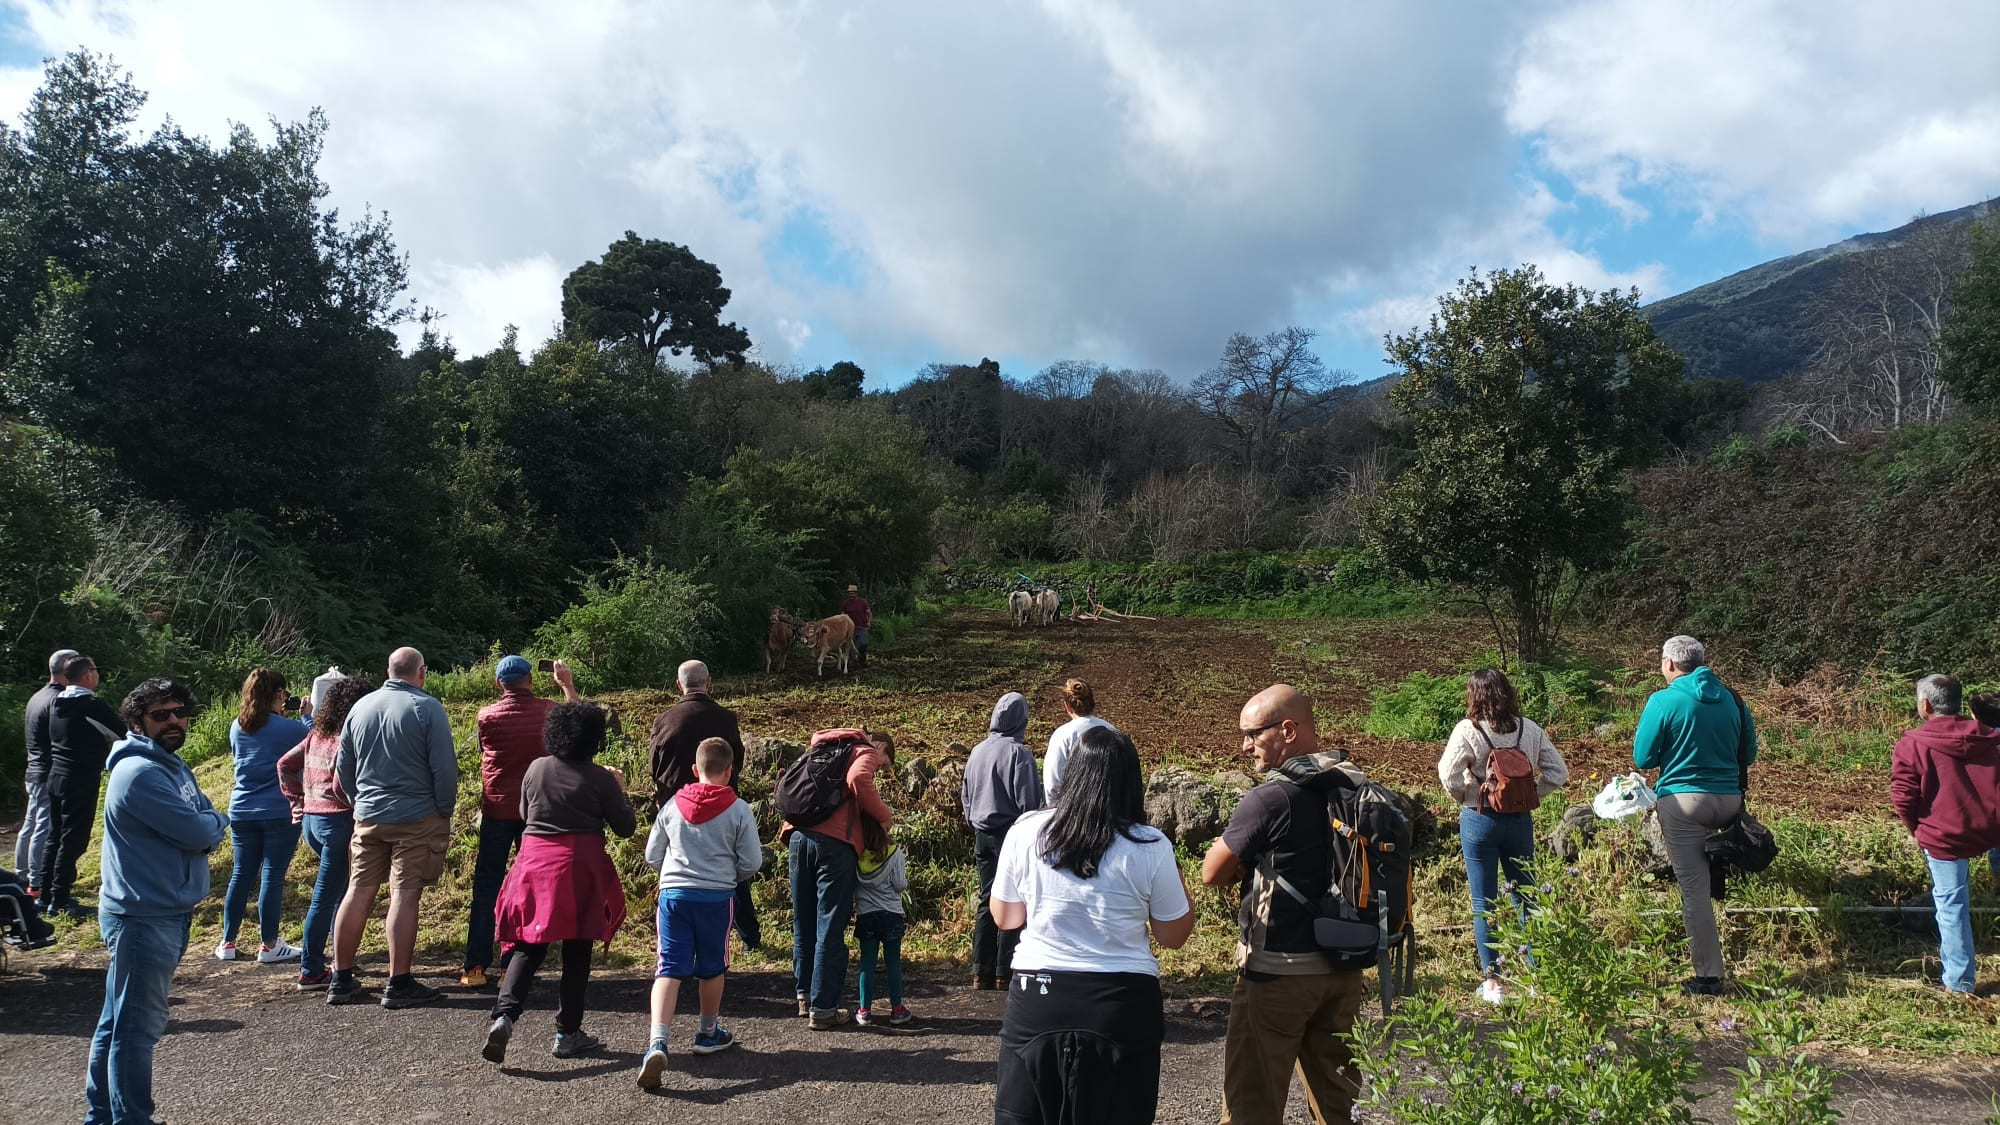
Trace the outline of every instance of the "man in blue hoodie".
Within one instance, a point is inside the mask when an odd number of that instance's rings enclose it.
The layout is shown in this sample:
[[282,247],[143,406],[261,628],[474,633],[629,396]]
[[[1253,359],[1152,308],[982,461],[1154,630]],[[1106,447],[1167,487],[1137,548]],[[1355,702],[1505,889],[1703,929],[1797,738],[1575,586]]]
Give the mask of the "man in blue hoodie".
[[1705,648],[1695,637],[1681,635],[1663,642],[1660,670],[1668,685],[1650,696],[1634,733],[1633,754],[1638,769],[1659,769],[1657,816],[1681,894],[1684,926],[1689,939],[1695,976],[1682,985],[1688,994],[1715,995],[1721,992],[1724,963],[1710,895],[1710,873],[1704,845],[1708,835],[1731,824],[1742,811],[1749,766],[1756,757],[1756,735],[1750,714],[1739,698],[1706,665]]
[[177,756],[188,730],[194,695],[176,680],[155,677],[140,684],[124,699],[120,715],[130,732],[111,749],[104,807],[99,925],[109,955],[103,1007],[91,1046],[86,1089],[88,1109],[85,1125],[152,1125],[152,1067],[154,1050],[167,1025],[170,982],[189,939],[192,912],[210,890],[209,854],[225,837],[229,823],[202,792],[188,766]]

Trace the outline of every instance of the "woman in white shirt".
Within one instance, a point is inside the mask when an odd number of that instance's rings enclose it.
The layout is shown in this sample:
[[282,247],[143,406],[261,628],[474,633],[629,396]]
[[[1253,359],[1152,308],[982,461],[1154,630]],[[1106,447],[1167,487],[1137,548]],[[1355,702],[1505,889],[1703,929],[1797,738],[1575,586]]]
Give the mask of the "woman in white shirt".
[[1080,678],[1069,678],[1063,685],[1061,692],[1065,711],[1069,718],[1052,733],[1043,762],[1043,790],[1045,802],[1052,808],[1069,759],[1085,731],[1098,727],[1115,730],[1114,726],[1095,714],[1096,704],[1092,687]]
[[1181,948],[1192,932],[1195,916],[1170,840],[1145,824],[1142,774],[1132,740],[1106,726],[1086,729],[1068,761],[1056,806],[1021,816],[1005,841],[989,906],[1001,929],[1021,929],[1002,1030],[995,1118],[1000,1124],[1085,1120],[1097,1125],[1152,1122],[1156,1109],[1164,1022],[1156,961],[1147,936],[1164,948]]
[[[1517,886],[1529,879],[1527,864],[1535,848],[1532,806],[1567,782],[1568,766],[1544,730],[1521,715],[1516,691],[1504,673],[1487,667],[1470,675],[1467,686],[1467,715],[1452,732],[1438,766],[1438,775],[1446,791],[1461,805],[1460,834],[1474,914],[1474,940],[1482,972],[1481,999],[1496,1005],[1505,1002],[1490,941],[1488,920],[1498,893],[1499,871],[1503,866],[1509,883]],[[1495,751],[1519,752],[1530,768],[1533,794],[1496,801],[1493,760]],[[1515,812],[1497,806],[1510,803],[1529,807]],[[1522,902],[1518,892],[1511,892],[1518,909]]]

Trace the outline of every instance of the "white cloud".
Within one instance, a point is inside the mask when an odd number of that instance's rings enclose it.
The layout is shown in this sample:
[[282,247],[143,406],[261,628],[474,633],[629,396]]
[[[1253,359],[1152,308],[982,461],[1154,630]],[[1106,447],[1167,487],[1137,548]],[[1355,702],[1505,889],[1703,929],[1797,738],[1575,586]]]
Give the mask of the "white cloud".
[[1677,4],[1616,0],[1562,11],[1527,37],[1508,99],[1508,124],[1536,139],[1550,164],[1587,191],[1620,208],[1635,208],[1625,193],[1641,185],[1661,189],[1712,216],[1743,216],[1766,238],[1788,240],[1901,223],[1915,211],[1950,209],[2000,191],[2000,5],[1978,0],[1924,0],[1887,6],[1867,0],[1702,0]]
[[[707,3],[697,0],[295,1],[0,0],[19,9],[34,44],[53,54],[82,44],[113,55],[186,129],[218,136],[228,120],[297,119],[319,104],[334,125],[322,169],[343,209],[386,208],[412,261],[413,300],[438,307],[463,349],[487,348],[511,320],[530,344],[554,322],[560,278],[627,230],[684,243],[719,267],[762,357],[783,362],[843,343],[875,371],[990,355],[1097,358],[1191,374],[1211,364],[1227,334],[1303,322],[1337,330],[1404,319],[1471,266],[1538,261],[1551,276],[1597,285],[1656,282],[1663,266],[1607,270],[1583,238],[1552,233],[1553,202],[1519,178],[1524,137],[1557,169],[1637,222],[1658,221],[1631,192],[1645,185],[1717,215],[1748,215],[1766,232],[1955,205],[2000,187],[1991,53],[2000,6],[1965,0],[1955,13],[1879,14],[1867,3],[1560,6],[1345,4],[1290,0],[1244,5],[1085,0],[938,5],[912,0]],[[818,276],[781,252],[788,223],[808,215],[842,259],[841,278]],[[0,114],[20,105],[35,76],[0,70]]]

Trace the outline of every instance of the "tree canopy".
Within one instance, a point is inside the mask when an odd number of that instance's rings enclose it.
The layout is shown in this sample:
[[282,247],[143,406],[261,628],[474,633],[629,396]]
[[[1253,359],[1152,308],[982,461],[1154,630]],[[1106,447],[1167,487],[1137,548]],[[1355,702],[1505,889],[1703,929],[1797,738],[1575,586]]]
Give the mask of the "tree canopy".
[[601,258],[579,266],[564,280],[562,308],[566,331],[581,338],[607,344],[632,340],[653,356],[689,354],[701,364],[742,363],[751,345],[748,334],[734,323],[722,323],[720,317],[731,296],[717,268],[682,245],[657,239],[642,239],[629,229]]
[[1532,662],[1553,651],[1579,575],[1609,563],[1622,545],[1630,495],[1625,473],[1656,456],[1682,374],[1680,358],[1657,339],[1637,308],[1637,294],[1552,285],[1532,266],[1469,277],[1441,299],[1426,328],[1387,341],[1403,377],[1389,394],[1414,443],[1405,471],[1383,488],[1366,520],[1370,534],[1390,563],[1416,579],[1463,586],[1488,609],[1503,647]]

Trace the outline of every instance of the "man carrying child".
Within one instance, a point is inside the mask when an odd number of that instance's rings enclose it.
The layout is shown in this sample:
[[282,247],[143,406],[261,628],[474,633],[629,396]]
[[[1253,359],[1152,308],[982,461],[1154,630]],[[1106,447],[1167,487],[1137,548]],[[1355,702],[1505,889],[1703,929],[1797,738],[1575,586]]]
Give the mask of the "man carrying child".
[[707,738],[697,746],[694,763],[698,781],[679,788],[663,806],[647,841],[646,861],[660,871],[658,914],[658,963],[652,992],[650,1040],[637,1081],[642,1088],[658,1088],[668,1064],[670,1027],[682,981],[697,981],[701,1025],[691,1048],[695,1054],[710,1054],[733,1046],[733,1036],[718,1023],[736,888],[762,867],[763,855],[753,812],[730,787],[736,750],[723,738]]

